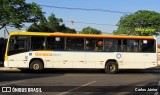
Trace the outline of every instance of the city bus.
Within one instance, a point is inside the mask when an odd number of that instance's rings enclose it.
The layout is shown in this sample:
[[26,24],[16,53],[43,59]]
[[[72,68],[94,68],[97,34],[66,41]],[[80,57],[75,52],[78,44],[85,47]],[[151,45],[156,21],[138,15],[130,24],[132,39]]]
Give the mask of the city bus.
[[8,38],[5,55],[4,66],[7,67],[13,67],[22,69],[27,68],[36,71],[42,70],[46,68],[72,68],[77,69],[75,68],[84,69],[102,69],[108,73],[117,73],[121,69],[143,69],[156,67],[158,65],[157,60],[157,41],[155,36],[138,36],[120,35],[116,35],[98,34],[100,35],[92,34],[77,34],[61,33],[55,32],[56,33],[23,32],[11,32]]

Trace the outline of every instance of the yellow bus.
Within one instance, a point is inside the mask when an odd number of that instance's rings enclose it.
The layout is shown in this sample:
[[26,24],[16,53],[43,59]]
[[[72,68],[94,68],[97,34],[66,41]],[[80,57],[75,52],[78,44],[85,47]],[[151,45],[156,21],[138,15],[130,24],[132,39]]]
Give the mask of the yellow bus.
[[104,69],[105,72],[110,73],[117,73],[121,69],[143,69],[155,67],[157,66],[157,42],[156,37],[152,36],[138,36],[116,35],[110,35],[102,34],[98,35],[92,34],[78,34],[56,33],[50,33],[28,32],[11,32],[9,36],[6,49],[4,65],[5,67],[28,68],[32,70],[42,70],[45,68],[65,68],[100,69]]

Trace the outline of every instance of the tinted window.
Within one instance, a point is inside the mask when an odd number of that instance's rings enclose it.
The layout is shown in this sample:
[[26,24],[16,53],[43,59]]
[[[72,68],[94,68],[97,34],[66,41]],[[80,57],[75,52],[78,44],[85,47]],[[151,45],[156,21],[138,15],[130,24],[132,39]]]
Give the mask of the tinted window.
[[142,52],[155,52],[156,50],[156,45],[154,40],[141,40],[140,43],[141,43],[140,47]]
[[122,49],[123,47],[122,51],[127,52],[155,52],[155,41],[153,40],[136,40],[126,39],[121,40],[123,41]]
[[36,50],[46,49],[45,48],[45,37],[37,36],[32,36],[31,39],[31,49]]
[[86,38],[85,43],[85,49],[89,51],[103,51],[103,42],[104,44],[103,39],[98,39]]
[[64,50],[65,44],[64,46],[65,42],[64,44],[64,38],[62,37],[47,37],[46,44],[47,42],[46,47],[46,49],[51,50]]
[[130,52],[140,52],[139,44],[140,46],[139,41],[140,40],[127,40],[126,46],[125,47],[125,51]]
[[23,52],[27,51],[29,48],[29,37],[21,36],[11,36],[9,42],[9,49],[8,47],[9,51],[8,49],[8,55],[10,55]]
[[104,49],[105,51],[109,51],[113,52],[114,51],[118,51],[118,47],[121,45],[118,45],[118,39],[104,39]]
[[18,50],[28,50],[28,37],[19,36],[15,37],[17,36],[13,36],[10,38],[9,45],[9,51]]
[[69,50],[84,50],[84,38],[67,38],[66,45],[66,49]]

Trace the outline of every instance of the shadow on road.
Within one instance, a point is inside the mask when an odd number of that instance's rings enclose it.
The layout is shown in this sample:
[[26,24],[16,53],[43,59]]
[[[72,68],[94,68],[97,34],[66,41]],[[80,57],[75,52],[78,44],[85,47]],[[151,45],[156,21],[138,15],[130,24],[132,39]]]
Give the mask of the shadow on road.
[[18,81],[26,79],[33,79],[37,78],[52,77],[63,76],[65,74],[103,74],[103,71],[101,70],[90,70],[86,69],[88,70],[76,69],[46,69],[42,71],[33,71],[26,69],[21,70],[23,71],[0,71],[0,82],[14,81],[18,80]]
[[36,72],[32,72],[29,70],[26,70],[22,71],[17,71],[19,72],[15,71],[1,71],[0,74],[0,82],[4,82],[5,80],[5,82],[10,81],[14,81],[18,80],[18,81],[26,79],[33,79],[37,78],[52,77],[61,76],[64,74],[55,74],[47,73],[47,71]]
[[[76,74],[74,75],[81,74],[103,74],[109,75],[105,73],[104,72],[104,70],[86,69],[46,69],[40,72],[35,72],[28,70],[24,70],[16,72],[17,71],[0,71],[0,82],[7,81],[13,81],[17,80],[32,79],[38,78],[49,77],[53,77],[62,76],[66,74],[74,74],[72,75]],[[116,75],[123,74],[121,75],[126,74],[141,74],[148,73],[155,74],[159,74],[160,72],[154,72],[151,70],[120,70],[119,73],[115,74]]]
[[[46,69],[40,72],[35,72],[28,70],[22,70],[21,73],[34,73],[49,74],[108,74],[102,69]],[[160,68],[159,70],[155,69],[157,70],[151,69],[145,69],[139,70],[141,69],[131,69],[133,70],[127,69],[129,70],[126,69],[124,70],[119,70],[118,73],[115,74],[140,74],[147,73],[160,74]]]

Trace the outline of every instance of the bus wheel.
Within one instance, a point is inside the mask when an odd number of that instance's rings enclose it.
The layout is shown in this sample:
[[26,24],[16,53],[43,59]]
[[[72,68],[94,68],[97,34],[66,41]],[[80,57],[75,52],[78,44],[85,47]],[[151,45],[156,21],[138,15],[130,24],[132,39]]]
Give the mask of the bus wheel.
[[108,64],[105,65],[105,72],[110,74],[114,74],[118,72],[118,66],[114,61],[110,61],[106,63]]
[[30,67],[31,70],[38,71],[42,70],[44,67],[42,62],[38,60],[35,60],[31,62]]

